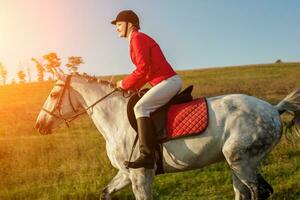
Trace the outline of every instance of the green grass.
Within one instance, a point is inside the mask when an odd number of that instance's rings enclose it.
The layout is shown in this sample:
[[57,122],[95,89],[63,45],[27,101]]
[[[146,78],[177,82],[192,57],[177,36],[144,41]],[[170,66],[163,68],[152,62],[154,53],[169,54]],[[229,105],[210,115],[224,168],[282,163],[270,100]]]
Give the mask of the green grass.
[[[85,116],[73,122],[69,130],[64,124],[51,135],[41,136],[34,129],[35,119],[53,85],[51,82],[17,85],[0,86],[0,199],[26,199],[30,200],[37,199],[98,199],[101,190],[115,174],[116,170],[111,165],[106,155],[104,141],[90,120]],[[195,96],[212,96],[231,93],[244,93],[258,97],[275,104],[283,98],[294,89],[300,87],[300,63],[284,63],[280,64],[257,65],[196,70],[178,71],[183,78],[185,85],[194,84],[195,88],[193,94]],[[231,175],[226,163],[220,163],[200,169],[186,172],[160,175],[155,180],[153,187],[154,199],[235,199],[231,181]],[[300,199],[300,159],[299,140],[293,145],[287,142],[283,136],[281,141],[263,163],[261,170],[263,175],[273,187],[275,192],[270,199],[278,200],[287,199]],[[114,195],[112,199],[134,199],[131,188],[127,187],[126,189]],[[286,114],[282,119],[286,120],[290,118]]]

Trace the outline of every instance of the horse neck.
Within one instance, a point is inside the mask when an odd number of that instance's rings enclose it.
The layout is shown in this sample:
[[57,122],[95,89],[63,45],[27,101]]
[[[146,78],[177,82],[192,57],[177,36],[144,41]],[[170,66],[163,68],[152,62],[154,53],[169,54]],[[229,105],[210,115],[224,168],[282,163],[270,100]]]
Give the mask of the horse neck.
[[[116,140],[120,140],[122,138],[126,136],[125,131],[121,131],[119,127],[125,127],[125,123],[128,123],[126,119],[127,112],[126,109],[127,102],[128,100],[124,98],[120,92],[115,92],[98,103],[92,108],[88,110],[88,113],[91,118],[99,131],[100,131],[107,143],[112,144],[112,145],[116,144]],[[84,100],[83,104],[84,107],[88,107],[104,96],[112,91],[113,89],[106,85],[101,84],[97,83],[83,83],[79,84],[74,84],[73,88],[80,93]]]

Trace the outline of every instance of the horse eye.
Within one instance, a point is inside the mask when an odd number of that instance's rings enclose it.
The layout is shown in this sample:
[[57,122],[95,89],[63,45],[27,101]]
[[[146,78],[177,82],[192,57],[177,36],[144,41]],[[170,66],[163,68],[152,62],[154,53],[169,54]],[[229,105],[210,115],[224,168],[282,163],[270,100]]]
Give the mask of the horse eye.
[[57,92],[55,93],[51,93],[51,97],[53,98],[57,98],[58,97],[58,93]]

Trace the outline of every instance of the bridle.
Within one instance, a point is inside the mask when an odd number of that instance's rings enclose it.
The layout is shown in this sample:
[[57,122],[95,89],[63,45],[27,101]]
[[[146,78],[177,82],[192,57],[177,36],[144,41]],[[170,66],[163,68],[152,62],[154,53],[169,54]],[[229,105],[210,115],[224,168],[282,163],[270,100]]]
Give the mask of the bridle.
[[[117,91],[121,91],[120,90],[119,88],[116,88],[109,93],[104,96],[95,102],[91,105],[81,111],[76,110],[72,102],[70,92],[70,84],[72,76],[73,75],[68,75],[64,84],[55,84],[55,86],[59,86],[64,88],[63,89],[57,103],[52,111],[50,111],[44,108],[42,108],[42,110],[54,117],[64,121],[67,127],[69,128],[69,123],[75,119],[79,116],[86,113],[89,109],[93,109],[94,106],[112,94]],[[75,114],[72,116],[67,118],[63,117],[61,108],[62,102],[64,95],[67,91],[68,95],[68,97],[69,103],[73,110]],[[124,97],[124,92],[123,95]]]
[[[50,111],[44,108],[42,108],[42,110],[54,117],[64,121],[67,127],[70,128],[69,123],[75,119],[79,116],[86,113],[89,109],[93,109],[94,106],[112,94],[117,91],[122,91],[123,97],[128,98],[135,93],[130,94],[126,96],[124,91],[120,88],[116,88],[92,104],[80,112],[76,110],[72,102],[70,92],[70,84],[72,76],[73,75],[68,75],[66,78],[65,84],[55,84],[55,86],[59,86],[64,88],[59,98],[58,103],[57,103],[52,111]],[[68,93],[68,97],[69,103],[71,106],[75,114],[72,116],[68,118],[63,117],[61,110],[61,106],[64,95],[67,91]],[[138,140],[138,135],[136,135],[134,142],[129,159],[129,163],[131,159],[136,145]],[[136,89],[136,93],[141,97],[140,91]],[[56,114],[56,109],[58,112],[58,114]]]

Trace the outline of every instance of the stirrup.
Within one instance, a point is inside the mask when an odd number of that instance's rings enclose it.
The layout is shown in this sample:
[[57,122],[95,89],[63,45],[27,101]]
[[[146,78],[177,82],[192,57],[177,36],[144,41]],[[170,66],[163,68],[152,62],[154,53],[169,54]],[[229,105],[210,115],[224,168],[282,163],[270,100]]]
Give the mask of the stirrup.
[[124,164],[128,170],[129,167],[130,168],[137,169],[137,168],[154,169],[154,162],[153,158],[141,156],[136,160],[132,162],[126,161],[125,160]]

